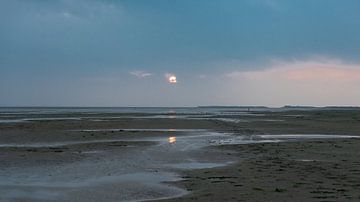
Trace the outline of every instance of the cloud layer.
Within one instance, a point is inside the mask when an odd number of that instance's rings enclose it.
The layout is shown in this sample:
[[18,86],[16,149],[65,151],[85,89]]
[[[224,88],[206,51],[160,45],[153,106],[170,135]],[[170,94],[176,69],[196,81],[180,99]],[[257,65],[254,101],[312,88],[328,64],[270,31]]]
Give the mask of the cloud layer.
[[133,71],[129,72],[130,74],[139,78],[145,78],[153,76],[153,74],[146,71],[138,70]]
[[[360,104],[357,88],[359,84],[360,5],[357,0],[342,1],[316,0],[287,1],[277,0],[228,0],[224,1],[194,0],[169,1],[159,0],[114,1],[110,0],[58,0],[54,1],[32,0],[0,0],[0,105],[27,105],[122,106],[136,105],[141,106],[227,105],[260,105],[305,104],[313,105],[334,104]],[[167,72],[176,72],[179,82],[175,85],[168,85],[163,75]],[[329,57],[305,59],[317,54]],[[268,57],[281,59],[268,61]],[[295,61],[291,58],[303,58]]]
[[245,101],[250,104],[252,99],[258,104],[266,105],[266,103],[277,106],[288,104],[311,105],[344,105],[359,105],[360,101],[360,95],[358,92],[358,86],[360,86],[360,64],[349,64],[337,59],[323,59],[292,60],[294,61],[275,60],[268,64],[268,68],[262,68],[262,70],[246,71],[233,71],[224,75],[228,80],[226,87],[236,94],[240,102]]

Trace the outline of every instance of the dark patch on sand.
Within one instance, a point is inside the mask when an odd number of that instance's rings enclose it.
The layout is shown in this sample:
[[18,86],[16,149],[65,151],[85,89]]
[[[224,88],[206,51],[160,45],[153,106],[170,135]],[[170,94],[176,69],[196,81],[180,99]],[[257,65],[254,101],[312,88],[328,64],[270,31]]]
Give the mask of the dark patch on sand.
[[229,149],[237,151],[240,162],[233,165],[220,168],[206,169],[184,172],[185,180],[177,183],[180,187],[181,186],[194,192],[186,197],[168,200],[170,201],[187,201],[191,200],[202,201],[230,201],[234,200],[239,201],[360,201],[360,141],[356,139],[350,140],[316,141],[240,145],[222,146],[218,149]]

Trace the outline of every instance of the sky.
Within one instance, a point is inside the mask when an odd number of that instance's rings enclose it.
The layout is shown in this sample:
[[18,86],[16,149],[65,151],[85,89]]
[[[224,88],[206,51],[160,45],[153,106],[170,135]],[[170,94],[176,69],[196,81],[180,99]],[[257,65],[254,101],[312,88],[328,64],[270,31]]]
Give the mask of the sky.
[[[333,105],[360,106],[360,1],[356,0],[200,0],[57,0],[50,1],[38,0],[0,0],[0,106],[188,106],[211,105],[263,105],[268,106],[301,105],[324,106]],[[171,75],[176,75],[178,83],[170,83],[166,80]]]

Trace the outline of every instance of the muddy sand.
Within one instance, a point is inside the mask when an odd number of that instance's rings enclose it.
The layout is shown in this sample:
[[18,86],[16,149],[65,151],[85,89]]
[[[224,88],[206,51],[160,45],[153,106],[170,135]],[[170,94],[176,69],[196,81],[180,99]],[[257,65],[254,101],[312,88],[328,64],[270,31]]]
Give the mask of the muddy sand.
[[21,111],[0,113],[0,195],[0,201],[140,201],[144,200],[179,201],[325,201],[360,201],[360,191],[360,110],[271,110],[248,112],[224,109],[214,111],[177,113],[173,111],[157,113],[150,112],[138,113],[130,113],[106,111],[74,112],[70,110],[30,113]]

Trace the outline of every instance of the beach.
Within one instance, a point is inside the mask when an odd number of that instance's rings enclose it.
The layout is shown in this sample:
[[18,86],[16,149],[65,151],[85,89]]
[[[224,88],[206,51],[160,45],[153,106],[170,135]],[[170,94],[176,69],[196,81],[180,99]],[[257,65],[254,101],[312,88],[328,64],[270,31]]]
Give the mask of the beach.
[[360,11],[360,1],[302,0],[298,1],[270,0],[83,0],[0,0],[0,202],[119,202],[148,201],[171,202],[190,201],[213,202],[241,201],[248,202],[360,202]]
[[0,114],[0,201],[143,201],[147,200],[168,201],[296,201],[360,201],[360,135],[360,111],[356,109],[320,108],[309,109],[235,108],[204,108],[3,108]]

